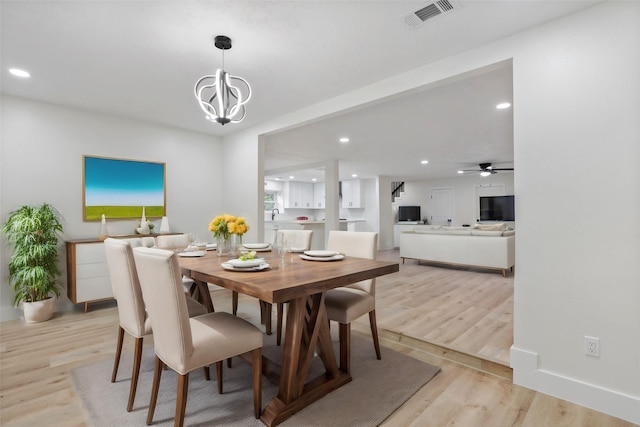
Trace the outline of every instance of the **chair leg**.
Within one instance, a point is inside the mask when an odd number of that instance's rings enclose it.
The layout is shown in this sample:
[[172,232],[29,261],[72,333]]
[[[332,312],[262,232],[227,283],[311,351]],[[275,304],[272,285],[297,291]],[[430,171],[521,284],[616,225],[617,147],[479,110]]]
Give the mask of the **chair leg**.
[[127,412],[131,412],[132,410],[135,398],[140,370],[141,361],[143,349],[143,336],[135,339],[134,361],[133,362],[132,375],[130,387],[130,390],[127,408]]
[[178,375],[177,395],[176,404],[176,410],[174,424],[175,427],[183,427],[187,400],[189,377],[189,373],[182,375]]
[[281,346],[281,337],[282,333],[283,319],[284,303],[278,303],[277,306],[277,317],[276,332],[277,336],[276,338],[277,342],[277,346]]
[[262,349],[258,348],[252,351],[253,382],[254,406],[254,414],[256,419],[259,419],[261,414],[262,408]]
[[154,374],[152,386],[152,390],[150,400],[147,419],[147,425],[151,425],[157,401],[159,386],[160,381],[162,372],[165,366],[164,362],[162,362],[156,355],[155,359],[154,370]]
[[217,363],[216,361],[216,371],[218,386],[218,393],[221,394],[223,393],[223,363],[222,361],[218,361]]
[[350,346],[351,342],[350,331],[350,323],[344,324],[339,322],[339,329],[340,351],[340,369],[346,373],[350,373]]
[[372,310],[369,314],[370,325],[377,359],[381,361],[381,354],[379,341],[378,334],[375,310]]
[[235,315],[237,314],[238,304],[238,292],[234,291],[232,291],[232,314]]
[[122,350],[124,335],[124,330],[120,325],[119,327],[116,350],[113,369],[112,373],[111,382],[114,383],[116,379],[118,368]]
[[204,366],[206,367],[203,367],[205,378],[206,381],[210,381],[210,371],[209,366]]

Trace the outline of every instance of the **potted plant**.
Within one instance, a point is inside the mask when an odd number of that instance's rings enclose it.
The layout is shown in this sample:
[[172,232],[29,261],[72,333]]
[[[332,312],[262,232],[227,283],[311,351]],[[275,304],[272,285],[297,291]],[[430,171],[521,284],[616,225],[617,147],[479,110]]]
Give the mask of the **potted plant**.
[[14,303],[17,306],[22,303],[25,321],[29,323],[44,321],[51,318],[55,302],[54,296],[60,296],[60,290],[57,281],[61,274],[58,262],[58,239],[63,230],[60,213],[52,206],[45,203],[40,206],[30,206],[26,205],[12,212],[0,229],[0,232],[7,236],[9,245],[14,246],[14,252],[9,261],[9,279],[13,286],[15,292]]

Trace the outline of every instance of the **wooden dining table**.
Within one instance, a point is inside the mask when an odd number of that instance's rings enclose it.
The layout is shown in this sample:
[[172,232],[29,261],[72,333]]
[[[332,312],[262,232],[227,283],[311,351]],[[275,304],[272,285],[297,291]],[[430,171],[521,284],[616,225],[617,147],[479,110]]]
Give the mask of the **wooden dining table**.
[[[209,310],[214,311],[207,283],[218,285],[272,304],[289,302],[281,361],[274,361],[263,358],[263,374],[279,385],[278,393],[262,412],[261,420],[268,426],[275,426],[318,399],[352,380],[349,371],[350,343],[340,339],[340,367],[337,363],[333,348],[324,300],[328,290],[399,271],[399,263],[344,256],[341,260],[320,262],[304,260],[294,254],[282,265],[278,256],[269,252],[257,253],[271,265],[269,269],[248,272],[227,270],[220,265],[229,259],[217,255],[216,251],[208,251],[204,257],[178,257],[182,274],[191,278],[196,282],[198,296]],[[325,372],[314,378],[307,378],[314,353],[321,359]]]

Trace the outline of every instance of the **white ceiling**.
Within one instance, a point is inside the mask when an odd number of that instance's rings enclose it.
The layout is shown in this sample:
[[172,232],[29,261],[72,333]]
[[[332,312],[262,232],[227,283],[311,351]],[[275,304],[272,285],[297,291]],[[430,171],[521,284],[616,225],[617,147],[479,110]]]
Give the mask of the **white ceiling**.
[[[446,57],[510,35],[592,5],[597,1],[512,0],[508,1],[459,0],[460,9],[429,21],[415,30],[406,26],[400,16],[424,5],[423,1],[14,1],[1,0],[1,92],[6,94],[169,125],[199,132],[223,136]],[[268,137],[266,169],[276,169],[338,157],[341,161],[341,179],[356,171],[360,176],[383,175],[422,179],[451,175],[456,169],[487,161],[502,165],[513,164],[512,110],[495,111],[495,104],[512,96],[510,66],[368,108]],[[225,53],[225,70],[249,80],[253,91],[244,122],[223,126],[206,121],[195,100],[192,89],[197,79],[221,66],[221,51],[213,46],[213,37],[221,33],[232,38],[234,47]],[[7,74],[10,67],[26,68],[33,76],[23,81]],[[348,135],[352,141],[344,146],[336,142],[337,136]],[[426,168],[418,162],[422,157],[430,161]]]

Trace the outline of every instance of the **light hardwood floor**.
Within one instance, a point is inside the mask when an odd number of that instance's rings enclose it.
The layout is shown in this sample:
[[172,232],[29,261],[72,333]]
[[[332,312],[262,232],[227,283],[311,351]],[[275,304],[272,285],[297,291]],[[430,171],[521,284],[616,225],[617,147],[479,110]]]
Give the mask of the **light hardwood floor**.
[[[513,296],[514,274],[504,277],[496,270],[471,269],[439,266],[407,259],[403,265],[400,260],[398,250],[379,252],[378,259],[400,261],[400,272],[396,274],[378,277],[376,287],[376,311],[379,328],[403,338],[407,337],[441,346],[448,349],[476,356],[509,367],[509,350],[513,342]],[[369,320],[362,318],[358,324],[367,325]]]
[[[382,345],[440,367],[442,371],[390,417],[383,426],[533,426],[630,426],[634,425],[597,412],[514,385],[508,378],[508,349],[511,344],[512,291],[513,279],[496,273],[437,268],[408,261],[398,273],[379,279],[377,287],[377,311]],[[45,323],[28,325],[19,320],[0,323],[0,426],[90,426],[89,422],[69,377],[69,371],[75,367],[113,357],[117,332],[117,312],[113,302],[91,305],[91,312],[83,313],[81,306],[74,312],[56,313],[53,319]],[[254,299],[240,296],[238,315],[255,322],[259,318],[258,305]],[[231,306],[230,291],[214,290],[211,295],[218,310],[229,310]],[[354,334],[369,334],[367,319],[353,324]],[[396,259],[397,250],[380,253],[380,258]],[[132,351],[132,339],[125,339],[125,351]],[[146,339],[146,345],[152,345],[152,339]]]

